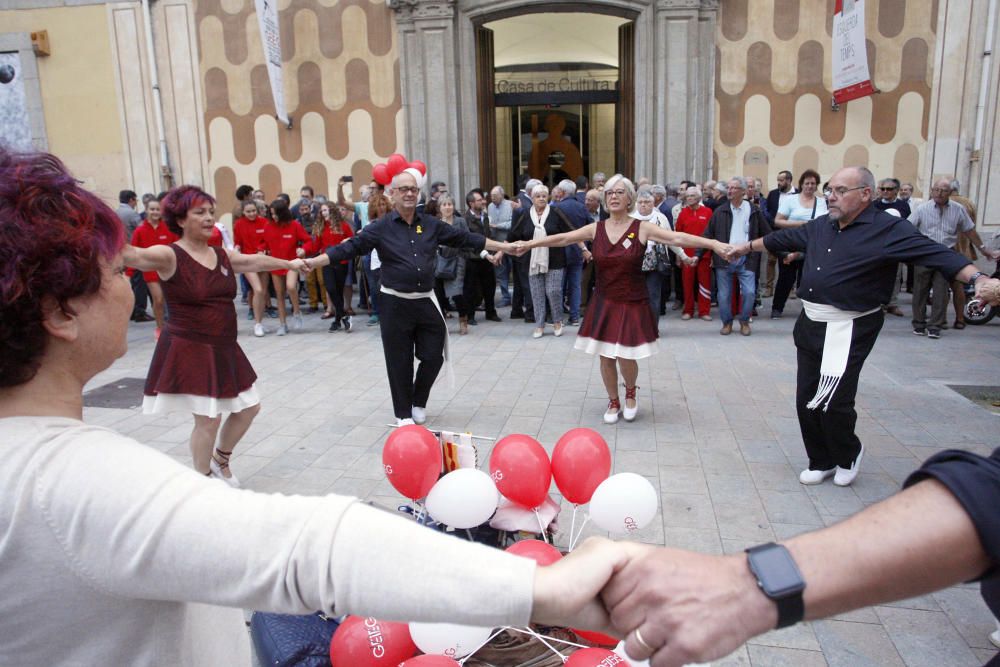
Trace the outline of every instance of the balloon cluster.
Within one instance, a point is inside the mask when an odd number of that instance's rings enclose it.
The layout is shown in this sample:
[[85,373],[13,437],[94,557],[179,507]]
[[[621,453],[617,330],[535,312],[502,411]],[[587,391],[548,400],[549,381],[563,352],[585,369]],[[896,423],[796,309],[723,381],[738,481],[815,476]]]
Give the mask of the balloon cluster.
[[[407,623],[383,621],[372,617],[348,616],[339,626],[331,639],[330,654],[332,667],[443,667],[453,667],[459,664],[454,658],[461,658],[477,650],[488,641],[492,633],[490,628],[441,623]],[[414,657],[418,650],[424,654]]]
[[417,160],[410,162],[401,154],[395,153],[388,157],[386,162],[375,165],[372,170],[372,176],[376,183],[385,186],[389,185],[394,177],[404,172],[409,173],[416,179],[417,187],[423,188],[426,178],[427,166],[421,161]]

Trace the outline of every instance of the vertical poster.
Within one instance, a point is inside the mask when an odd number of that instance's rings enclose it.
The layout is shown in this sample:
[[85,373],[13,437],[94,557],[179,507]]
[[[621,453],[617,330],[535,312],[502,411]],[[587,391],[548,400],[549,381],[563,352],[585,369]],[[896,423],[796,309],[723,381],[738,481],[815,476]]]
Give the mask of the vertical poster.
[[31,151],[33,147],[26,97],[19,54],[15,52],[0,53],[0,145],[16,151]]
[[875,90],[872,84],[868,65],[865,32],[865,0],[836,0],[834,11],[833,24],[832,74],[834,93],[834,101],[839,104],[873,94]]
[[277,0],[255,0],[256,10],[268,74],[275,106],[275,113],[278,119],[288,125],[288,118],[284,99],[281,45],[277,9]]

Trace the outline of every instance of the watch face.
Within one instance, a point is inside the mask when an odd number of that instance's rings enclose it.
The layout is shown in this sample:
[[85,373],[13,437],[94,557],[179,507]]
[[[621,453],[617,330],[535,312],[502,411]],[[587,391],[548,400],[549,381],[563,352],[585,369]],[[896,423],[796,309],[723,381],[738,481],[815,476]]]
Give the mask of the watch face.
[[802,591],[804,587],[803,579],[794,561],[786,549],[776,546],[756,551],[750,554],[754,572],[757,576],[765,593],[772,598],[778,598]]

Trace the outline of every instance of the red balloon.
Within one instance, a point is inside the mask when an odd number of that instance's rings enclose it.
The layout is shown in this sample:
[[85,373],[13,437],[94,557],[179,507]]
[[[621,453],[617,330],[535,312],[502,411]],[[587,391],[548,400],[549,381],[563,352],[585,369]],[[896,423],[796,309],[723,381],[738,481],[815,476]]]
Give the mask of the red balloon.
[[533,539],[525,539],[517,542],[506,549],[507,552],[535,560],[539,565],[544,566],[550,565],[561,559],[563,555],[560,551],[551,545],[542,541]]
[[372,176],[376,183],[385,186],[391,184],[392,177],[389,173],[387,165],[381,163],[374,166],[372,170]]
[[514,502],[530,509],[538,507],[547,498],[552,476],[550,462],[544,448],[532,437],[521,434],[512,434],[502,439],[495,445],[490,458],[490,472],[500,492]]
[[599,632],[572,628],[574,633],[592,643],[604,646],[617,646],[619,642],[619,639],[610,636]]
[[573,652],[563,667],[612,667],[616,665],[627,667],[628,663],[625,659],[613,652],[602,648],[586,648]]
[[559,439],[553,451],[551,464],[553,477],[558,488],[565,498],[574,504],[584,504],[590,501],[595,489],[610,476],[611,468],[611,456],[609,448],[603,437],[597,432],[587,428],[577,428],[569,430]]
[[442,655],[430,655],[429,654],[415,657],[400,663],[399,667],[459,667],[460,663],[453,659]]
[[335,631],[330,643],[330,656],[332,667],[395,667],[402,661],[413,656],[417,649],[411,638],[407,623],[385,622],[371,617],[349,616]]
[[439,478],[442,466],[442,451],[439,441],[432,433],[422,426],[416,425],[408,425],[394,429],[384,444],[382,460],[385,472],[390,483],[404,496],[415,500],[426,496]]
[[393,154],[388,158],[387,163],[388,171],[391,177],[396,176],[409,166],[406,158],[399,154]]
[[409,163],[409,167],[412,168],[417,169],[422,175],[426,175],[427,172],[427,168],[425,163],[419,160],[415,160]]

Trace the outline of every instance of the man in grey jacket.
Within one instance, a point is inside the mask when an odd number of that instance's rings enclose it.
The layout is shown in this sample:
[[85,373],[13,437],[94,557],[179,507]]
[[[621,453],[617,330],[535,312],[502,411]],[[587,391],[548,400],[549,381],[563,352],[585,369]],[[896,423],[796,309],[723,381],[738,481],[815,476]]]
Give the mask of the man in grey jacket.
[[[754,306],[756,275],[760,260],[760,252],[729,261],[715,253],[712,260],[717,284],[719,310],[722,321],[721,335],[728,335],[732,333],[733,313],[739,303],[740,317],[740,333],[744,336],[751,335],[750,320]],[[733,244],[743,244],[771,233],[771,228],[759,207],[745,199],[747,187],[744,177],[736,176],[727,182],[727,201],[716,206],[703,237]],[[742,300],[734,303],[733,280],[738,280]],[[697,253],[699,260],[706,251],[699,249]]]

